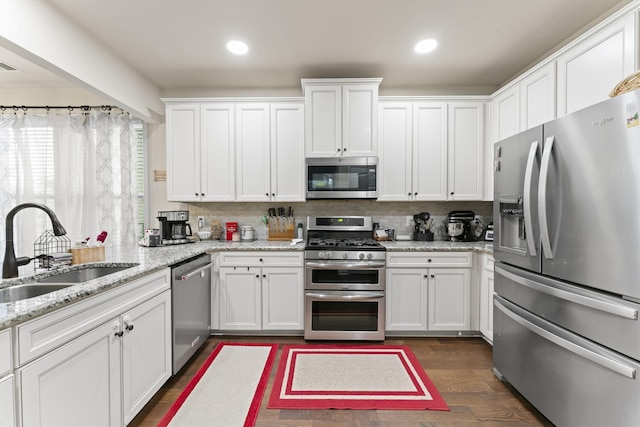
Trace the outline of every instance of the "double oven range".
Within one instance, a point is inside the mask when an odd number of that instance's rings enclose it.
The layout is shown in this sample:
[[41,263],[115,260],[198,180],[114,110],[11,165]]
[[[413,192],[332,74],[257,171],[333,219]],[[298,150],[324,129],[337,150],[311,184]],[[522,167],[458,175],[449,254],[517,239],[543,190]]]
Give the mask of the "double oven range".
[[385,331],[386,248],[372,238],[373,226],[371,217],[344,216],[340,217],[307,217],[308,238],[305,248],[305,323],[304,337],[308,340],[359,340],[384,341]]

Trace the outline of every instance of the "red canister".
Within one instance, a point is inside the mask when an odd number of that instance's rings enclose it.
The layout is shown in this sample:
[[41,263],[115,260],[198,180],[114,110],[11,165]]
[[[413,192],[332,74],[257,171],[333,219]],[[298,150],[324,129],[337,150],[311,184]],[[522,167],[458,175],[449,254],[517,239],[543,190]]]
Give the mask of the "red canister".
[[236,222],[226,222],[226,240],[228,241],[232,241],[232,237],[233,233],[238,231],[238,223]]

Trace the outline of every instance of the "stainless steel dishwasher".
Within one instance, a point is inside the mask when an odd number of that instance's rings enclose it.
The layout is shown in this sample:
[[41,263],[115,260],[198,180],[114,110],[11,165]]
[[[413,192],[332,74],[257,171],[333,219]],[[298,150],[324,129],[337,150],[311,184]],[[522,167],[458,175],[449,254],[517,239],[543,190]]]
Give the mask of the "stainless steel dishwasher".
[[172,336],[173,374],[175,375],[206,341],[210,333],[210,303],[211,281],[211,255],[203,254],[172,266]]

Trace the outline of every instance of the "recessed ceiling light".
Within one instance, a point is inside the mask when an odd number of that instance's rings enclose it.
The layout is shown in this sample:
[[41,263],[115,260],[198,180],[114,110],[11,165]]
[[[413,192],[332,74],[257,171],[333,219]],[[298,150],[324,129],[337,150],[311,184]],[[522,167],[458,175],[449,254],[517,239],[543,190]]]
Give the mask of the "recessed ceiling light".
[[416,53],[422,54],[431,52],[432,51],[436,48],[438,44],[436,40],[432,39],[426,39],[421,41],[416,44],[414,49]]
[[234,41],[229,41],[226,46],[229,51],[234,54],[239,55],[243,55],[247,53],[249,49],[246,43],[236,40],[232,40]]

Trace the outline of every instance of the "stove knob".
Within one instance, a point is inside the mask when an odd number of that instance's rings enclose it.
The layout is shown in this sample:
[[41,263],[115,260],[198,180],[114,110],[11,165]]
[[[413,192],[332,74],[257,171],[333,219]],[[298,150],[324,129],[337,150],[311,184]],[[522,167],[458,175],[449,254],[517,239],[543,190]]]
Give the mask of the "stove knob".
[[332,252],[329,251],[325,253],[325,259],[330,259],[332,256]]
[[326,253],[321,251],[321,252],[318,253],[318,256],[320,259],[324,259],[326,257]]
[[373,258],[373,253],[368,253],[367,255],[367,259],[370,260]]
[[364,253],[360,253],[358,256],[360,260],[364,260],[365,259],[365,255]]
[[348,259],[349,255],[346,251],[343,255],[343,259],[346,259],[344,260]]

